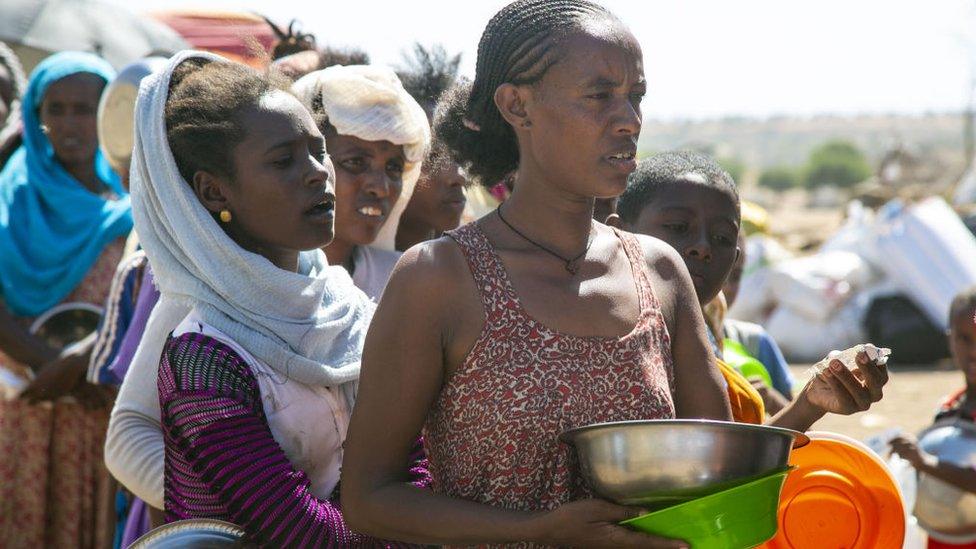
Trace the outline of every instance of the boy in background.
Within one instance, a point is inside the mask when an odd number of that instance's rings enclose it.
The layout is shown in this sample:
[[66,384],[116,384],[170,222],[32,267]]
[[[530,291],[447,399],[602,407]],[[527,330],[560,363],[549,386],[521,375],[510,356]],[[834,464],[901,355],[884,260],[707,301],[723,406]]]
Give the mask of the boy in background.
[[[949,340],[951,355],[954,364],[963,375],[966,385],[946,398],[935,417],[934,422],[946,419],[959,419],[972,422],[976,420],[976,288],[972,288],[957,295],[952,302],[949,318]],[[925,473],[967,492],[976,493],[976,468],[964,467],[941,461],[936,457],[921,450],[913,437],[901,436],[891,441],[893,451],[912,464],[917,471]],[[937,541],[929,538],[928,549],[955,548],[976,549],[976,543],[962,544],[950,544]]]

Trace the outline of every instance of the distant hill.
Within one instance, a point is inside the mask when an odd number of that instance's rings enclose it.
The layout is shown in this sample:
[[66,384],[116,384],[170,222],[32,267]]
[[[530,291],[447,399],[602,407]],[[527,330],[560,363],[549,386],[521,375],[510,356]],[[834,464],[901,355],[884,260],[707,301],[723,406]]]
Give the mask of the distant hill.
[[656,151],[679,148],[692,148],[708,150],[717,157],[736,158],[745,164],[751,180],[764,168],[778,165],[797,166],[804,164],[811,150],[824,141],[840,138],[852,141],[862,149],[872,162],[877,163],[887,151],[899,145],[926,162],[937,164],[944,168],[947,177],[957,177],[964,167],[963,152],[963,121],[961,115],[948,113],[911,116],[890,115],[840,116],[821,116],[806,118],[777,117],[765,119],[730,118],[700,121],[645,121],[639,145],[642,156]]

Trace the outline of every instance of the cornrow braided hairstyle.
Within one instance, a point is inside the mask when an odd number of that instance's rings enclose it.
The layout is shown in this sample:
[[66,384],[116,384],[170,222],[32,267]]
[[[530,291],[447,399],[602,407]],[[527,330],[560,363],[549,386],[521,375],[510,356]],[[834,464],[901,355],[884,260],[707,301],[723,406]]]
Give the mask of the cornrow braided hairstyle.
[[494,101],[495,91],[503,84],[527,85],[538,82],[558,59],[553,54],[558,38],[596,17],[615,18],[606,8],[585,0],[518,0],[501,9],[488,23],[479,43],[475,80],[460,82],[442,96],[438,109],[442,115],[435,119],[435,134],[446,144],[455,160],[472,176],[489,187],[503,180],[518,167],[519,155],[515,133],[501,115]]
[[214,62],[200,58],[190,58],[179,65],[172,74],[165,110],[165,119],[167,138],[180,173],[187,182],[191,182],[195,173],[202,170],[225,177],[235,177],[231,151],[247,137],[239,116],[246,107],[258,104],[263,96],[274,91],[289,93],[289,81],[275,73],[262,73],[242,64],[229,62]]
[[316,47],[316,39],[314,35],[297,31],[296,28],[297,21],[293,19],[289,24],[286,31],[282,29],[275,24],[267,17],[261,16],[270,27],[278,39],[277,43],[273,46],[271,54],[271,59],[276,60],[286,56],[305,51],[314,50]]

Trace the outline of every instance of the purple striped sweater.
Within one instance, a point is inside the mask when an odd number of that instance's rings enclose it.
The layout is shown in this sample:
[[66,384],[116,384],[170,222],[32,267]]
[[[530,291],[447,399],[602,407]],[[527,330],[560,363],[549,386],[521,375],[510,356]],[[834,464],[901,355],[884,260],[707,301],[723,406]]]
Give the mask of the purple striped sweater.
[[[195,518],[212,518],[228,521],[243,527],[252,542],[271,547],[404,547],[408,544],[376,540],[350,531],[343,520],[337,490],[329,501],[319,500],[309,492],[310,483],[304,472],[295,469],[273,437],[263,410],[258,383],[247,363],[229,347],[217,340],[198,333],[187,333],[168,340],[161,357],[158,385],[166,450],[165,461],[165,502],[167,521]],[[430,485],[422,445],[418,444],[409,467],[409,480],[420,486]]]

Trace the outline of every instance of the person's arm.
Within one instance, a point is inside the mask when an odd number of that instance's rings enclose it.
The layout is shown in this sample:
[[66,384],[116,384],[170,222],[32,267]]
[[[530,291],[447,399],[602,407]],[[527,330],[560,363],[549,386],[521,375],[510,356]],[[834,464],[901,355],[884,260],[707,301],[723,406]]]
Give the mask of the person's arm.
[[342,500],[346,521],[355,530],[379,537],[420,543],[468,545],[530,541],[551,545],[587,545],[611,547],[680,547],[684,543],[661,540],[627,530],[615,523],[637,515],[639,511],[596,500],[577,501],[548,512],[518,511],[457,499],[409,484],[402,470],[403,464],[444,381],[444,352],[460,319],[453,315],[469,292],[476,292],[463,256],[453,243],[443,239],[414,247],[404,254],[393,274],[374,317],[366,340],[358,397],[348,433],[343,463]]
[[89,383],[118,385],[122,379],[116,379],[108,368],[118,351],[129,325],[133,313],[136,289],[143,272],[141,268],[145,263],[145,256],[142,251],[121,260],[113,277],[109,293],[105,301],[104,312],[98,328],[89,363],[86,378]]
[[672,247],[652,237],[639,236],[653,277],[657,277],[655,290],[671,336],[674,380],[674,396],[677,416],[681,418],[701,418],[732,421],[732,414],[728,395],[706,332],[707,328],[692,280],[682,259]]
[[172,332],[189,311],[185,305],[165,296],[152,309],[145,331],[133,358],[131,365],[123,381],[110,418],[105,445],[105,463],[112,475],[132,493],[156,509],[162,509],[164,496],[164,455],[165,445],[160,424],[160,412],[157,385],[159,359],[168,334]]
[[88,391],[85,377],[97,334],[93,332],[80,341],[68,346],[53,360],[45,364],[38,369],[35,377],[19,397],[29,402],[52,401],[71,394],[87,405],[100,406],[108,404],[102,391]]
[[768,386],[762,377],[756,376],[747,379],[752,386],[763,400],[764,408],[767,414],[774,415],[786,408],[789,404],[790,400],[773,387]]
[[918,472],[927,474],[962,490],[972,493],[976,493],[976,468],[965,466],[961,466],[941,460],[936,456],[927,453],[921,450],[914,439],[902,436],[891,440],[892,451],[908,461]]
[[889,378],[886,367],[871,361],[863,351],[856,356],[856,367],[854,371],[850,370],[840,361],[832,360],[827,368],[812,378],[791,403],[778,414],[769,420],[766,424],[805,432],[817,421],[828,413],[847,415],[868,410],[873,403],[882,399],[884,386]]
[[55,360],[58,356],[60,349],[55,349],[46,344],[41,338],[33,335],[19,324],[13,315],[1,301],[0,303],[0,349],[12,359],[35,369],[39,369],[43,365]]

